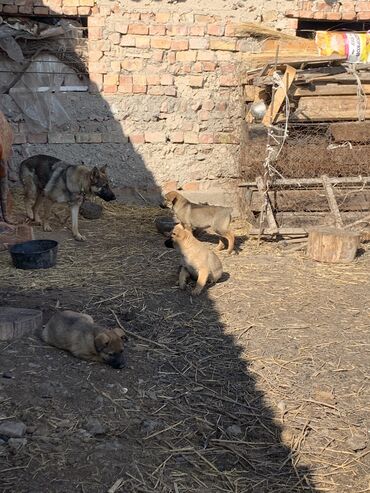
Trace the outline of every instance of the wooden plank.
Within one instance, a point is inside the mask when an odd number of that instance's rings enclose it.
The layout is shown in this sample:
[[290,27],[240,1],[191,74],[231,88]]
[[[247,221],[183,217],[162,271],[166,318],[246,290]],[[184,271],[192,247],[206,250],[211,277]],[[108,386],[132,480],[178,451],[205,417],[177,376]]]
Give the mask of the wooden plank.
[[247,102],[252,102],[255,100],[256,90],[257,92],[257,87],[253,85],[246,85],[244,88],[244,100]]
[[[290,119],[293,121],[323,121],[354,120],[358,119],[358,98],[355,96],[343,96],[341,97],[321,96],[319,97],[301,97],[298,104],[298,108],[295,113],[291,114]],[[366,108],[363,113],[365,118],[370,119],[370,97],[366,97]],[[280,114],[281,121],[285,121],[285,115]]]
[[[270,189],[282,186],[295,187],[321,185],[322,183],[321,178],[285,178],[281,179],[275,179],[273,183],[270,187]],[[329,177],[329,182],[336,185],[341,184],[354,184],[366,184],[370,183],[370,176],[357,176],[355,177]],[[247,182],[239,184],[239,187],[245,187],[245,186],[257,188],[257,184],[255,180],[254,182]]]
[[334,193],[333,189],[330,183],[327,175],[322,175],[321,177],[324,188],[327,198],[330,209],[335,221],[335,225],[339,228],[343,228],[343,223],[338,206]]
[[329,128],[330,133],[335,142],[346,142],[346,141],[362,143],[370,142],[370,121],[363,122],[351,122],[335,123],[330,125]]
[[[324,190],[322,188],[311,190],[278,190],[269,193],[271,203],[274,210],[278,212],[292,212],[296,211],[309,212],[328,212],[328,202]],[[341,212],[352,211],[370,211],[370,190],[356,190],[345,188],[335,188],[335,195],[337,202],[340,206]],[[254,190],[252,193],[249,204],[250,211],[259,212],[263,204],[259,192]]]
[[288,65],[287,64],[285,72],[282,79],[282,83],[283,87],[278,87],[272,101],[270,105],[267,109],[266,114],[263,119],[262,123],[267,126],[273,123],[285,99],[291,85],[293,83],[296,72],[295,68]]
[[[327,84],[318,84],[305,87],[298,87],[293,90],[292,95],[296,97],[309,96],[350,95],[357,95],[358,87],[356,84],[345,84],[329,83]],[[370,84],[363,84],[362,87],[363,92],[370,95]]]

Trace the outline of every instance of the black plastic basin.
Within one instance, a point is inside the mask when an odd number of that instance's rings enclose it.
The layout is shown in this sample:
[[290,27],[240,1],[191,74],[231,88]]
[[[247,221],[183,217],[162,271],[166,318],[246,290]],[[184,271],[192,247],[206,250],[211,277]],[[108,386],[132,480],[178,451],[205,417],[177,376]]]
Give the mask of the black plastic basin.
[[58,242],[51,240],[33,240],[13,245],[9,249],[13,264],[16,268],[23,269],[46,269],[55,266],[57,259]]

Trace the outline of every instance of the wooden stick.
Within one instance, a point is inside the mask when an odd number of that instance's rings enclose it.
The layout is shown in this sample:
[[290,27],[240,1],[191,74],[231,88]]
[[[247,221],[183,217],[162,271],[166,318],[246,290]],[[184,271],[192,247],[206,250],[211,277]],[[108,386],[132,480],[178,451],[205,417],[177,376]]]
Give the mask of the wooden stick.
[[339,228],[343,228],[343,222],[340,213],[339,208],[337,204],[332,186],[327,175],[322,175],[321,177],[329,205],[332,214],[333,214],[335,221],[335,225]]
[[[296,179],[292,179],[275,179],[270,188],[277,186],[292,186],[315,185],[322,185],[322,178],[306,178]],[[340,184],[365,184],[370,183],[370,176],[360,176],[356,177],[329,177],[328,182],[333,185]],[[252,182],[246,182],[238,185],[240,187],[257,187],[256,181]]]

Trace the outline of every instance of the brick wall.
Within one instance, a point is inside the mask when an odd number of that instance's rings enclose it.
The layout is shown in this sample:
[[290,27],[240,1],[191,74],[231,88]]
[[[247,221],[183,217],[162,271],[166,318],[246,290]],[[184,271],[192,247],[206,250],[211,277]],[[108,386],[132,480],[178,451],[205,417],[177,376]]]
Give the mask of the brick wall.
[[370,1],[356,0],[343,0],[332,3],[328,3],[323,0],[300,0],[294,8],[286,12],[286,16],[307,19],[328,20],[334,21],[338,20],[353,21],[370,20]]
[[75,16],[79,15],[84,16],[90,15],[95,2],[94,0],[44,0],[46,1],[38,0],[0,0],[0,12],[7,14],[34,15],[54,15]]

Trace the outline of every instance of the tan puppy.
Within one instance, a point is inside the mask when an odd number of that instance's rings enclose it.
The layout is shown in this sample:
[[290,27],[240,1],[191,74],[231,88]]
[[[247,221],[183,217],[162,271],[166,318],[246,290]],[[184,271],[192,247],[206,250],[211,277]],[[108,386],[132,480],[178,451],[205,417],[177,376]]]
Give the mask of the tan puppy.
[[197,277],[197,282],[195,287],[192,291],[192,295],[199,295],[206,284],[208,280],[215,283],[219,280],[222,275],[223,271],[222,265],[220,260],[215,253],[208,248],[205,244],[199,241],[193,236],[192,232],[184,228],[181,224],[177,224],[174,228],[171,237],[176,247],[180,252],[182,256],[181,269],[179,275],[179,288],[185,289],[187,280],[190,276]]
[[[228,246],[227,253],[231,253],[234,249],[235,237],[234,233],[230,229],[231,215],[232,209],[230,208],[205,204],[196,204],[189,201],[179,193],[175,191],[171,191],[165,195],[166,206],[173,210],[178,221],[187,229],[194,229],[198,228],[206,230],[209,229],[222,237],[226,238],[228,242]],[[225,248],[224,242],[220,239],[219,243],[216,249],[221,250]]]
[[61,349],[71,352],[75,357],[87,360],[107,363],[114,368],[122,368],[124,365],[123,350],[123,343],[124,333],[122,329],[118,328],[110,330],[101,328],[95,324],[92,318],[88,315],[71,311],[64,311],[56,314],[52,317],[41,332],[41,339],[47,343]]

